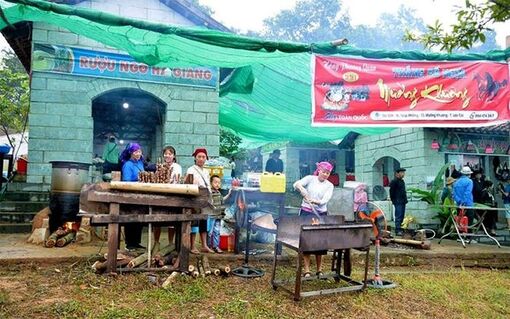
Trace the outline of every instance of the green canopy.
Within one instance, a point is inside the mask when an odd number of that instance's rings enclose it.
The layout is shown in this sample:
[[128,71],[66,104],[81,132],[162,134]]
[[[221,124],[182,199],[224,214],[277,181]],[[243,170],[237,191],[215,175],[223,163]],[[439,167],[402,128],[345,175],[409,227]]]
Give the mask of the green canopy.
[[169,67],[195,65],[213,66],[238,69],[222,84],[220,91],[220,125],[252,140],[273,141],[318,142],[341,139],[350,131],[362,134],[379,134],[392,130],[387,128],[325,128],[311,127],[311,87],[310,58],[313,53],[385,59],[434,60],[481,60],[504,61],[510,57],[510,49],[491,51],[485,54],[447,54],[410,51],[361,50],[350,46],[335,46],[328,42],[309,44],[261,40],[208,29],[171,26],[126,18],[85,8],[62,5],[38,0],[6,0],[18,4],[11,6],[1,5],[5,19],[0,19],[0,28],[22,21],[42,22],[54,25],[126,52],[138,61],[160,67]]

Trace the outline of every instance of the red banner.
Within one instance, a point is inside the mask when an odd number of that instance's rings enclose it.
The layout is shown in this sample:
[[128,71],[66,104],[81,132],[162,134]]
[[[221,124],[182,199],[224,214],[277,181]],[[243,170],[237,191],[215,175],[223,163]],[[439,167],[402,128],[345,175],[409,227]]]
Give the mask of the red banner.
[[313,75],[312,126],[405,126],[428,127],[467,127],[496,124],[510,120],[509,111],[510,89],[508,64],[484,61],[427,62],[374,60],[319,56],[312,58]]

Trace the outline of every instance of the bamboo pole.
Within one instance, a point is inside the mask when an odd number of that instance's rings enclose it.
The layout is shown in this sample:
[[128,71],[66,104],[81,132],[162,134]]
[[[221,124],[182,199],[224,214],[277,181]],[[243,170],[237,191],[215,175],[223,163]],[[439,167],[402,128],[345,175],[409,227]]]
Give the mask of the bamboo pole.
[[199,190],[198,185],[174,184],[143,183],[135,182],[122,182],[112,181],[110,184],[110,188],[113,189],[128,191],[143,192],[161,193],[170,194],[174,194],[195,195],[195,196],[199,195]]

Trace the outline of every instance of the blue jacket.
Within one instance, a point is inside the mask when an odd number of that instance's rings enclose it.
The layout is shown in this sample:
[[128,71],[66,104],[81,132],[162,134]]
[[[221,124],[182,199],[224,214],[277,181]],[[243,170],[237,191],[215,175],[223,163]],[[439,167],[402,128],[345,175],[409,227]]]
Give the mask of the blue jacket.
[[122,178],[121,176],[122,181],[134,182],[138,181],[138,173],[145,170],[144,169],[143,160],[134,161],[131,159],[127,161],[123,164],[122,171]]
[[462,175],[453,185],[453,195],[455,203],[459,206],[473,207],[474,204],[472,191],[473,189],[473,181],[466,175]]

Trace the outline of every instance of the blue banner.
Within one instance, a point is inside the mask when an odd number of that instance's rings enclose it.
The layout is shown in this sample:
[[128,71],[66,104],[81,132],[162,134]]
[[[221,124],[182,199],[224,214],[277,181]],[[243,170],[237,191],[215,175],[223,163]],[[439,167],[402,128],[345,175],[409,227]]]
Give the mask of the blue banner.
[[151,82],[164,83],[177,85],[212,88],[216,89],[218,81],[218,68],[197,66],[189,67],[176,67],[170,68],[162,67],[153,67],[136,61],[128,55],[96,51],[84,49],[36,43],[34,46],[32,71],[36,71],[69,74],[85,76],[124,79]]

